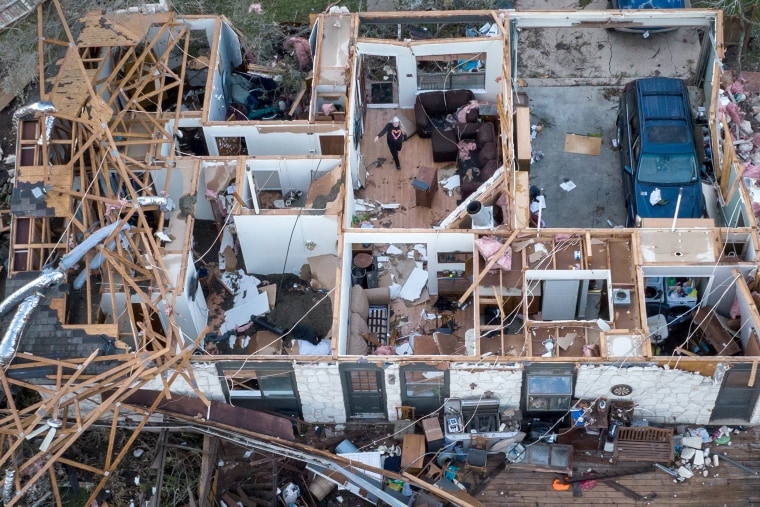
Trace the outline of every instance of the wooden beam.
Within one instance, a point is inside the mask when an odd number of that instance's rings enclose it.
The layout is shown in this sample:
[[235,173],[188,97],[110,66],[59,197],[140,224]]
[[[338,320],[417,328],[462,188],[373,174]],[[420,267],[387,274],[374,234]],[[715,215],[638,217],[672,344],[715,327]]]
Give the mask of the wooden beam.
[[203,444],[203,450],[202,459],[198,489],[199,499],[199,507],[206,507],[210,505],[209,498],[210,489],[212,476],[216,467],[217,455],[219,444],[219,439],[208,435],[204,435]]
[[747,386],[749,387],[753,387],[755,383],[758,365],[758,360],[756,359],[752,361],[752,366],[750,375]]
[[[491,268],[504,253],[518,235],[521,230],[515,230],[505,242],[486,264],[482,271],[479,272],[476,278],[471,285],[465,292],[463,296],[459,298],[459,303],[463,304],[483,279]],[[479,253],[475,254],[479,256]]]

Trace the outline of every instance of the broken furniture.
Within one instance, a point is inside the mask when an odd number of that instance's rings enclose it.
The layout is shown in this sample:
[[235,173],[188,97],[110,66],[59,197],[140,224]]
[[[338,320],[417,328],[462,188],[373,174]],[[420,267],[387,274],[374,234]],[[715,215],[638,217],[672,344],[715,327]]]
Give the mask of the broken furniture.
[[732,356],[742,353],[741,347],[737,344],[732,335],[721,323],[713,308],[709,306],[702,306],[695,311],[693,321],[703,333],[704,339],[712,346],[715,351],[716,355]]
[[461,179],[460,190],[464,199],[479,188],[481,184],[491,178],[498,168],[498,150],[497,137],[492,123],[482,123],[473,134],[468,133],[461,139],[474,141],[475,149],[464,156],[460,152],[457,159],[458,173]]
[[518,467],[530,470],[544,472],[557,472],[566,474],[572,477],[573,446],[564,444],[549,444],[541,442],[537,442],[529,445],[525,445],[518,443],[511,444],[507,448],[507,459],[508,467]]
[[664,429],[645,426],[637,426],[635,427],[623,427],[618,430],[614,451],[614,462],[623,461],[637,461],[670,463],[674,457],[674,450],[672,439],[674,432],[673,428]]
[[380,287],[372,289],[365,289],[360,285],[353,285],[351,289],[351,296],[349,322],[349,338],[346,353],[350,355],[367,355],[370,351],[370,341],[373,351],[376,346],[388,345],[388,320],[390,297],[390,289],[386,287]]
[[444,446],[444,435],[438,417],[433,416],[422,419],[421,423],[429,451],[432,452],[437,452]]
[[433,199],[438,186],[437,177],[437,170],[433,167],[423,166],[418,169],[417,175],[412,179],[412,185],[415,190],[416,206],[432,207]]
[[426,453],[425,440],[425,436],[418,434],[408,434],[404,436],[402,445],[401,464],[402,471],[407,471],[413,474],[417,474],[422,470],[424,463],[424,457]]
[[[418,135],[423,138],[431,137],[434,131],[441,129],[446,123],[446,115],[455,114],[459,108],[464,106],[474,99],[474,93],[468,89],[453,90],[425,92],[418,94],[415,101],[415,118]],[[478,118],[478,112],[475,108],[467,118],[468,122],[476,122]]]
[[481,476],[487,474],[487,464],[489,441],[481,435],[475,434],[471,434],[469,447],[465,461],[465,468],[480,472]]
[[[587,430],[599,430],[608,428],[609,406],[608,402],[606,398],[600,398],[596,400],[579,400],[575,405],[577,409],[573,411],[573,422],[576,427],[582,427]],[[580,417],[576,418],[576,412],[580,412]]]
[[415,407],[411,406],[396,406],[396,415],[398,420],[404,420],[413,421],[415,418]]

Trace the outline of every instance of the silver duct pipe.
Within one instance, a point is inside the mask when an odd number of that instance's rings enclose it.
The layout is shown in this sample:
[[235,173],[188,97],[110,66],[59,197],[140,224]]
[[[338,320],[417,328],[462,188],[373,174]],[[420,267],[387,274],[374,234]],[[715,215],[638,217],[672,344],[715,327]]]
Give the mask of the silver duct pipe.
[[34,311],[37,307],[42,299],[42,294],[36,293],[24,299],[0,342],[0,365],[8,365],[15,355],[18,341],[23,332],[24,328],[28,323]]
[[3,504],[8,505],[12,501],[15,494],[15,470],[11,469],[7,469],[5,475],[3,489],[2,494]]
[[28,297],[36,292],[40,291],[59,284],[65,279],[65,272],[58,270],[51,270],[42,274],[34,280],[28,283],[13,293],[0,303],[0,316],[5,314]]
[[[14,126],[17,131],[18,123],[23,117],[43,113],[48,114],[46,113],[56,112],[57,110],[53,103],[48,101],[40,101],[21,107],[14,112],[12,119]],[[48,117],[46,121],[46,140],[49,141],[53,125],[55,119],[52,117]]]
[[[121,225],[117,222],[108,225],[96,231],[85,239],[83,242],[78,245],[67,254],[62,257],[58,267],[59,270],[66,271],[74,266],[83,258],[85,254],[109,236]],[[123,224],[122,228],[127,230],[131,227],[127,224]]]
[[145,206],[158,205],[162,211],[166,212],[170,212],[174,208],[173,203],[170,197],[152,196],[141,196],[137,198],[137,203],[138,207]]
[[[89,267],[85,266],[75,279],[73,283],[73,288],[77,290],[82,288],[90,272],[98,269],[105,259],[105,256],[101,250],[93,258],[90,262]],[[113,251],[116,245],[116,241],[112,240],[107,247],[108,251]]]
[[66,276],[66,272],[80,261],[84,255],[120,227],[125,230],[131,227],[127,224],[121,224],[117,222],[104,227],[89,236],[70,252],[61,258],[57,269],[45,271],[36,279],[30,282],[13,293],[0,303],[0,317],[18,305],[19,307],[0,343],[0,364],[8,364],[15,354],[17,343],[34,310],[39,304],[42,298],[42,290],[62,283]]

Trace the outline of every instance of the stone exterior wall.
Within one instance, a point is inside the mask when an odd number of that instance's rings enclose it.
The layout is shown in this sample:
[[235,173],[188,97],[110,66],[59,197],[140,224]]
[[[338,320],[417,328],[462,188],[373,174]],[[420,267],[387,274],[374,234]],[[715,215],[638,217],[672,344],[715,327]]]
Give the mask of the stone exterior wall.
[[[220,378],[215,364],[209,363],[193,363],[191,366],[194,378],[197,384],[197,388],[201,392],[210,400],[221,401],[225,401],[225,395],[221,384],[222,380]],[[170,387],[170,392],[175,394],[196,397],[195,391],[182,375],[178,375]],[[163,391],[163,383],[160,377],[155,377],[142,388],[146,390]],[[171,378],[175,371],[171,370],[167,373],[166,378]]]
[[704,424],[708,423],[721,385],[715,385],[712,378],[685,371],[651,366],[619,368],[614,366],[599,366],[583,365],[578,370],[574,397],[581,398],[605,397],[615,399],[609,389],[616,384],[627,384],[633,388],[632,395],[621,399],[635,402],[637,407],[633,414],[638,419],[645,418],[651,422]]
[[347,419],[340,373],[336,363],[325,363],[321,364],[295,364],[294,369],[304,420],[308,422],[335,423],[345,423]]
[[455,364],[450,367],[450,396],[454,398],[479,398],[489,391],[494,394],[492,396],[500,400],[500,408],[519,408],[522,387],[523,375],[521,368],[494,366],[488,366],[472,364]]
[[400,368],[398,364],[394,363],[386,366],[384,370],[386,402],[386,407],[389,421],[393,421],[397,420],[396,407],[401,406],[402,405],[401,396],[401,387]]

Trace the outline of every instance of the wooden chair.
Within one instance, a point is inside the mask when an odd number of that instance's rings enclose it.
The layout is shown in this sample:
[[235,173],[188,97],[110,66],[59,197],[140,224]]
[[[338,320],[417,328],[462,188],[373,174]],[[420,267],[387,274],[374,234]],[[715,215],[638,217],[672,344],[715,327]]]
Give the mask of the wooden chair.
[[465,469],[470,469],[479,471],[481,475],[485,475],[487,471],[487,462],[489,443],[488,439],[479,435],[470,435],[470,445],[465,462]]
[[397,420],[415,420],[415,407],[411,406],[397,406],[396,408]]

